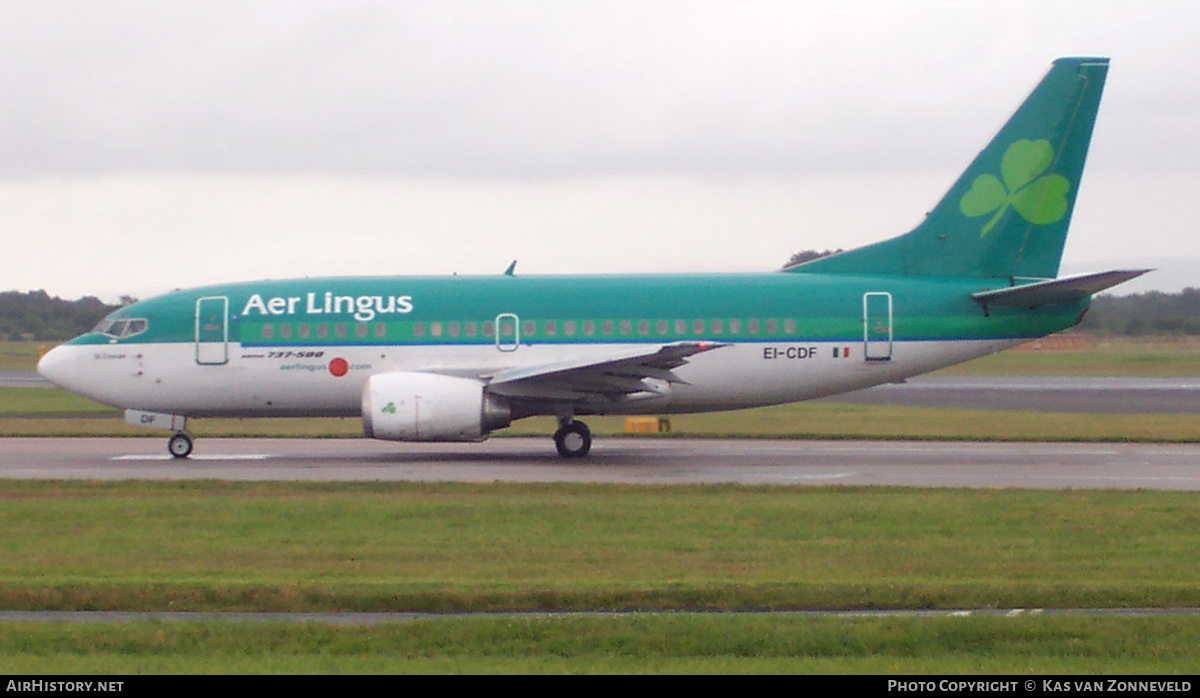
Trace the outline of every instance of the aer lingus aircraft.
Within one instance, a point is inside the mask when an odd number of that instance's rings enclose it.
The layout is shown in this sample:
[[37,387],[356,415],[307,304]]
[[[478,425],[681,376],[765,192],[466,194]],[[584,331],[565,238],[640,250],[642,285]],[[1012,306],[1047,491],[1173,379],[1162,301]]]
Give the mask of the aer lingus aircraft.
[[894,238],[769,274],[524,276],[508,273],[489,276],[322,278],[236,283],[175,292],[130,305],[111,314],[92,331],[51,350],[38,364],[42,376],[71,391],[126,410],[129,421],[174,429],[168,451],[183,458],[193,450],[185,425],[187,417],[361,416],[367,436],[397,441],[474,441],[525,416],[557,416],[556,447],[565,458],[587,455],[592,438],[580,415],[679,413],[736,409],[806,400],[891,382],[981,356],[1075,325],[1083,318],[1093,294],[1144,272],[1120,270],[1056,279],[1108,66],[1107,58],[1060,58],[1021,106],[916,229]]

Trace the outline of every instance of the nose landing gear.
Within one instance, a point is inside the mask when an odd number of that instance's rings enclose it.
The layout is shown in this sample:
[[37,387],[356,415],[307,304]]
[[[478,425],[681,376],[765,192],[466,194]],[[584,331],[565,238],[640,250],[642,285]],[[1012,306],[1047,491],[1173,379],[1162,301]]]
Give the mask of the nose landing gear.
[[193,450],[193,442],[191,436],[184,432],[177,432],[168,440],[168,451],[174,458],[179,459],[187,458]]

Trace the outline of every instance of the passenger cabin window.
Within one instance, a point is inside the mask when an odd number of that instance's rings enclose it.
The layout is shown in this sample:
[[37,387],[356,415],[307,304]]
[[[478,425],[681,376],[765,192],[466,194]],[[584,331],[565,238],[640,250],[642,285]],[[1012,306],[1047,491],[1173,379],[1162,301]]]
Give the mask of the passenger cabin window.
[[[518,328],[523,339],[542,333],[548,337],[562,336],[573,337],[580,334],[586,337],[621,335],[627,337],[636,333],[641,336],[674,334],[679,336],[712,334],[795,335],[798,323],[795,318],[759,318],[745,319],[723,319],[591,320],[523,320],[519,323],[484,321],[444,321],[412,322],[411,335],[416,338],[455,338],[463,336],[510,339],[516,336]],[[262,339],[291,339],[294,335],[303,340],[314,336],[324,339],[331,335],[345,339],[349,329],[346,323],[329,324],[325,323],[264,323],[260,330]],[[144,318],[103,319],[92,331],[120,339],[147,331],[148,321]],[[363,339],[371,334],[380,339],[387,339],[389,335],[388,324],[381,322],[361,322],[354,325],[354,334]]]

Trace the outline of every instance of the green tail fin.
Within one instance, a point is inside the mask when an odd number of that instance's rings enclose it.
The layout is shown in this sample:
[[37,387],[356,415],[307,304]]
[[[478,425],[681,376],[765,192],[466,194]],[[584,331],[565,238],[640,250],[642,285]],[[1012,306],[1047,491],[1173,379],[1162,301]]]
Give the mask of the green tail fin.
[[879,274],[960,277],[1017,277],[1052,278],[1056,276],[1108,68],[1107,58],[1065,58],[1055,61],[1047,75],[919,226],[903,236],[789,268],[793,272]]

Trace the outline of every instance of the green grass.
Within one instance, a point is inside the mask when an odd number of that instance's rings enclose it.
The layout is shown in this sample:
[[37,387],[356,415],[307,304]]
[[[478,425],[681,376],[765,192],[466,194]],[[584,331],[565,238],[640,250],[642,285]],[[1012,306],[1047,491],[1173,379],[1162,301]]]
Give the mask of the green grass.
[[281,610],[393,610],[775,608],[787,609],[1200,606],[1200,570],[1194,560],[1200,545],[1200,507],[1191,493],[782,487],[367,483],[11,482],[0,483],[0,609]]
[[1006,351],[938,371],[932,375],[978,376],[1096,376],[1167,377],[1200,376],[1200,342],[1187,339],[1157,338],[1103,338],[1095,348],[1082,351]]
[[47,351],[59,342],[42,342],[2,341],[0,345],[0,370],[34,370],[43,348]]
[[[1192,493],[910,489],[895,488],[354,483],[336,484],[268,483],[38,482],[0,481],[0,609],[280,610],[725,609],[1196,607],[1200,602],[1200,508]],[[533,615],[461,616],[367,625],[217,621],[102,623],[0,623],[0,665],[12,674],[265,673],[543,673],[1176,674],[1194,671],[1200,645],[1200,617],[1051,616],[1047,615],[855,618],[675,612],[612,616]]]
[[[652,614],[634,617],[469,617],[367,625],[333,626],[319,623],[157,622],[82,624],[0,624],[0,666],[15,675],[167,673],[171,674],[450,673],[551,673],[792,674],[815,673],[872,674],[1001,674],[1036,675],[1191,674],[1195,669],[1200,638],[1200,618],[973,617],[969,618],[833,618]],[[136,679],[126,683],[126,690],[138,687]]]
[[74,394],[60,388],[48,387],[0,387],[0,415],[41,415],[69,413],[73,415],[77,414],[108,415],[114,417],[121,417],[121,412],[116,409]]

